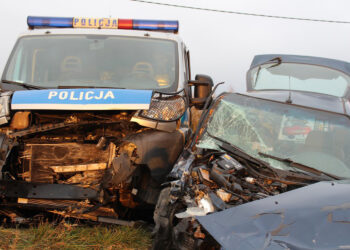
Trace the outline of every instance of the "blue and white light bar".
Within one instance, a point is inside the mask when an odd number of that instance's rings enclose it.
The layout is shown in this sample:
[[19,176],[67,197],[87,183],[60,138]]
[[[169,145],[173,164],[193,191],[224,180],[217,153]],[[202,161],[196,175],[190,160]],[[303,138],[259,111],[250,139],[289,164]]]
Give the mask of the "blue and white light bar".
[[130,19],[101,18],[88,18],[66,17],[50,17],[28,16],[27,21],[28,26],[30,29],[39,28],[85,28],[108,29],[120,29],[141,30],[168,31],[177,32],[179,28],[179,24],[178,21],[172,20],[152,20]]

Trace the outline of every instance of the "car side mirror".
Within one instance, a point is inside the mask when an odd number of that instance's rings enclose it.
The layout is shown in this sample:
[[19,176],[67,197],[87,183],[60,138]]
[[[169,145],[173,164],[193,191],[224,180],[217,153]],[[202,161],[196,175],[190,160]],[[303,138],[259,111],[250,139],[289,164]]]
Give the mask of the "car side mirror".
[[203,108],[205,103],[208,98],[211,98],[211,96],[213,85],[213,81],[211,77],[206,75],[205,75],[200,74],[195,76],[195,80],[192,80],[188,82],[189,87],[194,87],[193,96],[191,96],[190,101],[190,106],[194,106],[198,109],[202,109]]

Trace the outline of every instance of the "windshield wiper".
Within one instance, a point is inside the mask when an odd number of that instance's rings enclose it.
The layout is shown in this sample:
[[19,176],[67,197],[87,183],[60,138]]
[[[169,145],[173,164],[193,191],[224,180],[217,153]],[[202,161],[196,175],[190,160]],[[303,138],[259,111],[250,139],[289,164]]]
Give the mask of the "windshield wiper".
[[279,176],[276,170],[272,167],[266,162],[258,159],[250,155],[238,147],[233,145],[226,141],[222,139],[211,134],[207,131],[206,133],[212,138],[221,142],[222,142],[222,145],[220,146],[219,147],[229,152],[253,163],[259,166],[263,166],[271,171],[272,171],[275,176],[275,177]]
[[[261,64],[264,64],[278,60],[277,61],[277,63],[272,65],[268,67],[267,66],[267,70],[269,68],[275,67],[281,64],[282,62],[282,58],[280,57],[277,57],[273,58]],[[258,80],[260,74],[261,68],[261,67],[260,65],[256,74],[256,77],[254,83],[254,85],[255,87]]]
[[[305,179],[309,180],[318,181],[322,178],[321,180],[328,180],[330,179],[325,179],[325,176],[321,176],[317,175],[313,176],[306,173],[298,172],[298,176],[294,175],[296,174],[290,175],[289,173],[293,172],[292,171],[277,169],[271,166],[268,162],[264,161],[252,156],[244,151],[238,147],[233,145],[226,141],[211,134],[207,131],[206,133],[212,138],[221,142],[223,143],[219,147],[227,152],[242,158],[251,162],[258,166],[263,167],[264,167],[272,172],[275,177],[284,179],[288,176]],[[340,177],[334,176],[335,177],[331,176],[330,176],[334,179],[338,179]],[[329,175],[331,174],[326,174]]]
[[2,83],[11,84],[21,86],[27,89],[44,89],[46,88],[34,85],[29,84],[16,81],[6,80],[2,79],[4,80],[1,80]]
[[280,57],[276,57],[272,59],[266,62],[270,62],[278,60],[277,61],[277,63],[272,65],[267,68],[270,68],[275,67],[281,64],[282,62],[282,58]]
[[258,154],[264,157],[269,158],[283,162],[287,163],[290,166],[301,170],[306,172],[311,173],[316,175],[325,177],[326,176],[332,179],[340,180],[341,178],[337,176],[309,166],[305,165],[301,163],[296,162],[289,158],[282,158],[272,155],[261,152],[258,152]]

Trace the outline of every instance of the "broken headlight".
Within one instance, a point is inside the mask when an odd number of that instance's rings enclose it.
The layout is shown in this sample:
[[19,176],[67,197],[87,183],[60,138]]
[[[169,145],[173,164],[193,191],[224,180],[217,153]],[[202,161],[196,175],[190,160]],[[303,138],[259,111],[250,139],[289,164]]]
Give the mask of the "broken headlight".
[[153,96],[151,102],[149,110],[144,110],[140,112],[140,116],[146,118],[161,121],[175,121],[182,117],[185,112],[187,104],[186,105],[186,100],[183,95],[175,94],[170,94],[160,93],[156,92]]

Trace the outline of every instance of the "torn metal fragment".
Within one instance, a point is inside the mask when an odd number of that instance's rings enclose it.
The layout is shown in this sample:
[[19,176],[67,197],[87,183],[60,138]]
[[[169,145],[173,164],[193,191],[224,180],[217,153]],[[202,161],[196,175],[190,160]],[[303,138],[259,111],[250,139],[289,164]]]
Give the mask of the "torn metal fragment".
[[94,163],[90,164],[81,164],[77,165],[61,166],[50,166],[50,167],[54,172],[59,173],[60,173],[79,172],[97,170],[101,170],[106,169],[107,165],[107,163]]

